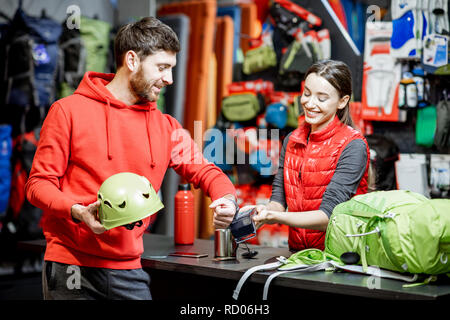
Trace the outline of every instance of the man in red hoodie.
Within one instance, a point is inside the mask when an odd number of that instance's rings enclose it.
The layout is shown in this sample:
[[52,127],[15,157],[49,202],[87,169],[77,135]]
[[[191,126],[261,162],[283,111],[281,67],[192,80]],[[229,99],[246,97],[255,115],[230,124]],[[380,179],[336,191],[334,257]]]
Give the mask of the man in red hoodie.
[[[149,224],[151,218],[144,219],[143,226],[129,230],[119,227],[106,231],[96,217],[98,206],[97,193],[103,181],[114,174],[121,172],[131,172],[147,177],[156,192],[160,189],[166,170],[172,168],[194,186],[199,187],[214,200],[210,207],[214,210],[214,227],[226,228],[231,222],[236,210],[235,189],[229,179],[219,168],[205,160],[189,135],[174,118],[157,110],[156,101],[162,88],[172,83],[172,69],[176,63],[176,53],[180,50],[178,38],[171,28],[154,18],[148,17],[137,22],[123,26],[119,31],[115,40],[116,74],[107,74],[87,72],[74,94],[55,102],[50,109],[43,125],[39,142],[26,188],[26,195],[30,202],[44,211],[41,223],[47,243],[43,271],[43,290],[45,299],[151,299],[148,274],[142,269],[140,258],[143,251],[142,235]],[[71,277],[80,276],[78,283],[73,281]]]

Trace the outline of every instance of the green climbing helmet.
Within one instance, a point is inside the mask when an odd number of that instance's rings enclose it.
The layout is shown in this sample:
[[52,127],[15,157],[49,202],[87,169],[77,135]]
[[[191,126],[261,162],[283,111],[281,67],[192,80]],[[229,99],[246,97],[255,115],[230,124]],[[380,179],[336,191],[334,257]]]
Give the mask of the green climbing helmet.
[[142,220],[162,209],[164,206],[157,195],[151,184],[146,177],[128,172],[122,172],[111,176],[103,182],[98,192],[98,198],[101,202],[98,212],[99,220],[105,228],[107,230],[120,226],[127,226],[127,229],[132,229],[135,223],[140,222],[142,225]]

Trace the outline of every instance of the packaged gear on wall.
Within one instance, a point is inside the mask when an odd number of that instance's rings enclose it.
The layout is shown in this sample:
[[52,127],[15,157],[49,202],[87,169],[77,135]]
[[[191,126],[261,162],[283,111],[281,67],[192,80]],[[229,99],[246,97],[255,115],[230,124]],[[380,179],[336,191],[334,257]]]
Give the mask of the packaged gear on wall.
[[362,94],[362,103],[363,107],[361,117],[366,120],[389,121],[400,121],[401,118],[398,107],[398,84],[401,78],[401,64],[397,62],[391,54],[389,41],[392,34],[392,22],[367,22],[366,27]]
[[427,23],[424,19],[424,15],[422,14],[421,7],[418,0],[410,0],[406,1],[402,0],[392,0],[391,5],[391,12],[393,28],[392,36],[390,41],[391,45],[391,53],[393,57],[401,58],[410,57],[418,57],[421,53],[421,43],[424,31],[427,32],[423,25]]

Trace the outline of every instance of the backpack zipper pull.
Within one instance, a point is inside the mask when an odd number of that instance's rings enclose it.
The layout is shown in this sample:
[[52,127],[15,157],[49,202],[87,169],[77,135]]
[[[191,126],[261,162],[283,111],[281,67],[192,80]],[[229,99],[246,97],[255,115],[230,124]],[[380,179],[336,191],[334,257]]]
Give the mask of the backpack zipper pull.
[[376,227],[375,229],[369,232],[358,234],[346,234],[346,237],[357,237],[364,236],[376,233],[380,233],[380,231],[379,227]]

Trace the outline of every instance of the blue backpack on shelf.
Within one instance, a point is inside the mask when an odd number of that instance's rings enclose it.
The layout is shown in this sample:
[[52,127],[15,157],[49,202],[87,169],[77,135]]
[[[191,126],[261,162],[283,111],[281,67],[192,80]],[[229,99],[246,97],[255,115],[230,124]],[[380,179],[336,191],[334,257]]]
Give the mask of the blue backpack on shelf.
[[55,80],[58,62],[58,43],[62,30],[60,23],[44,16],[39,18],[28,16],[20,7],[16,12],[13,19],[9,25],[2,41],[4,53],[3,79],[5,82],[4,103],[8,105],[14,105],[26,108],[33,107],[45,107],[53,103],[55,95]]

